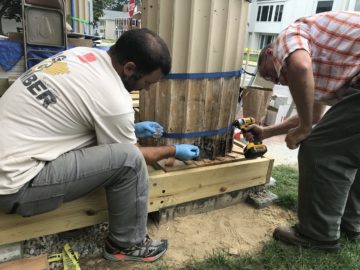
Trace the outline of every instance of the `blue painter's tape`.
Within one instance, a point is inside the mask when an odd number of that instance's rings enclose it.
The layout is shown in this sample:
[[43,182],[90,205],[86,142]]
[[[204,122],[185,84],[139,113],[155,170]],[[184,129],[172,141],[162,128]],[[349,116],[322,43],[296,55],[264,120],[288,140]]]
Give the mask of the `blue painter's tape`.
[[244,71],[243,69],[236,71],[221,72],[205,73],[171,73],[164,77],[167,79],[209,79],[227,77],[231,77],[242,76],[240,75],[244,73]]

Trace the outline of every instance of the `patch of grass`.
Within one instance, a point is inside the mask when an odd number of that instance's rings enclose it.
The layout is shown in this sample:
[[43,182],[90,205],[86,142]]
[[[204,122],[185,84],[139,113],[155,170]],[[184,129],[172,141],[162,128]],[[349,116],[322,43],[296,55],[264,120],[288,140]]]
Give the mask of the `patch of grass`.
[[[258,61],[258,55],[250,54],[249,57],[249,61],[256,62]],[[246,61],[247,57],[247,54],[244,54],[244,59],[243,57],[244,61]]]
[[298,172],[297,168],[290,166],[284,165],[280,165],[273,168],[272,172],[272,176],[276,181],[276,185],[269,188],[269,190],[279,196],[279,205],[285,208],[295,211],[297,210],[297,205],[298,201],[297,197],[298,191]]
[[[304,249],[293,246],[286,245],[280,242],[273,240],[265,242],[263,248],[260,253],[254,255],[238,256],[229,255],[226,251],[216,251],[208,255],[204,261],[190,261],[179,270],[309,270],[313,269],[320,270],[329,270],[360,269],[360,245],[352,243],[342,238],[343,249],[338,253],[329,253],[308,249]],[[281,165],[273,168],[272,174],[276,181],[276,186],[270,189],[279,196],[281,205],[289,209],[296,210],[297,204],[298,171],[296,167]],[[173,270],[174,268],[165,267],[160,270]]]
[[254,270],[308,270],[312,269],[321,270],[325,270],[360,269],[360,260],[358,255],[360,251],[360,245],[355,244],[344,240],[344,247],[342,251],[338,253],[327,253],[320,251],[300,248],[283,244],[283,243],[272,240],[264,243],[262,251],[258,254],[253,256],[232,256],[222,251],[215,252],[207,257],[204,261],[198,262],[191,262],[179,269],[184,270]]

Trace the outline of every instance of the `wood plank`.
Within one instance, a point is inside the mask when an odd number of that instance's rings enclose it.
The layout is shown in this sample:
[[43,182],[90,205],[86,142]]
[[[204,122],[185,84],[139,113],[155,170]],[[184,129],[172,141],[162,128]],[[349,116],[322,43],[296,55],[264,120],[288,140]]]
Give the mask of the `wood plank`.
[[56,210],[31,217],[24,218],[18,215],[12,215],[1,213],[0,224],[0,244],[10,243],[45,235],[84,227],[100,223],[107,221],[107,210],[105,194],[102,189],[91,194],[74,201],[66,203]]
[[[168,118],[168,124],[169,125],[165,126],[167,132],[174,133],[182,133],[186,132],[186,119],[185,115],[186,109],[186,97],[185,93],[189,86],[189,80],[175,80],[172,82],[172,86],[169,93],[170,97],[170,104],[169,111],[163,113],[167,114]],[[177,143],[182,143],[182,139],[167,139],[165,143],[170,145]]]
[[[185,132],[188,133],[204,131],[206,130],[205,115],[205,95],[207,90],[206,87],[206,80],[189,80],[188,85],[189,86],[185,94],[186,100],[185,124],[186,129]],[[186,143],[200,145],[201,138],[199,136],[198,138],[184,139],[183,138],[182,143]]]
[[191,169],[181,171],[171,172],[161,175],[151,177],[150,205],[159,205],[159,209],[165,207],[171,206],[195,200],[246,188],[265,184],[267,181],[269,164],[269,160],[265,158],[261,159],[249,160],[224,164]]
[[39,255],[41,256],[36,256],[8,262],[2,263],[0,265],[0,270],[49,270],[49,266],[47,258],[47,255]]
[[[166,172],[149,167],[149,194],[148,211],[153,212],[165,207],[171,206],[195,200],[246,188],[265,184],[270,179],[273,160],[268,158],[260,158],[252,160],[239,160],[234,162],[189,169],[180,171]],[[107,221],[107,207],[105,194],[104,190],[101,189],[93,193],[74,201],[63,204],[59,209],[43,214],[25,218],[18,215],[11,215],[0,213],[0,245],[64,231],[80,228],[97,224]]]

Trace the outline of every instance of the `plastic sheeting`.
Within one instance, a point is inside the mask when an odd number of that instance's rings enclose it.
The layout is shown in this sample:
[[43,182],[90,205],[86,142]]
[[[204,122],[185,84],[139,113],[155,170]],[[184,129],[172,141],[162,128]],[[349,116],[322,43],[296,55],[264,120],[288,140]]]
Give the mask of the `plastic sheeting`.
[[64,51],[64,48],[52,47],[37,46],[31,45],[33,46],[28,45],[27,48],[27,60],[28,68],[32,67],[43,60],[48,58],[58,53],[59,52]]
[[[23,43],[18,41],[8,40],[0,40],[0,66],[6,71],[11,70],[21,58],[24,52]],[[27,56],[28,68],[30,68],[43,60],[48,58],[64,50],[64,48],[53,47],[49,46],[43,46],[27,45]],[[110,48],[106,46],[97,46],[96,48],[107,51]],[[71,46],[68,47],[71,48]]]
[[0,40],[0,66],[6,71],[8,71],[12,69],[21,58],[23,55],[23,45],[21,42],[10,40]]

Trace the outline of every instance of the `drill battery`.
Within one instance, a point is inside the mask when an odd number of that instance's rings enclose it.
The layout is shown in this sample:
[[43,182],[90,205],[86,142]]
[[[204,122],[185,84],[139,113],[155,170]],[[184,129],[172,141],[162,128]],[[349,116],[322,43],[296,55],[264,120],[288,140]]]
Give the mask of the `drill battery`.
[[252,133],[253,137],[253,141],[248,143],[243,149],[245,158],[250,159],[261,157],[267,152],[267,148],[258,137],[258,135],[252,130],[247,130],[247,128],[251,125],[256,123],[255,119],[252,117],[248,117],[246,118],[241,118],[234,121],[232,125],[237,128],[240,129],[242,134],[249,132]]

